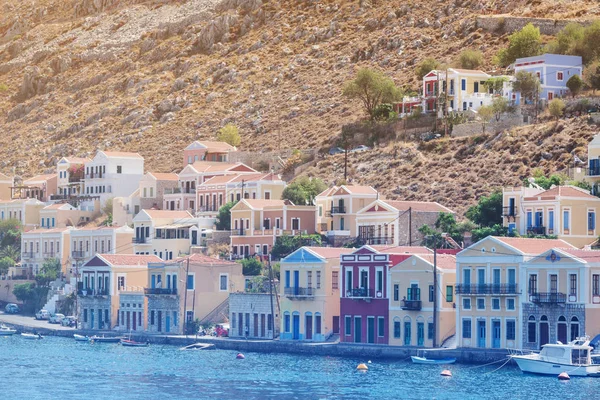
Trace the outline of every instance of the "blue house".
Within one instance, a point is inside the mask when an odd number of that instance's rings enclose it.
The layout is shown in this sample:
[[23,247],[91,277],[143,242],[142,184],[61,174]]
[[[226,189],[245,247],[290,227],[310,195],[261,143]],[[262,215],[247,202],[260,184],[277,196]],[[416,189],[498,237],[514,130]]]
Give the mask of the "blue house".
[[[566,83],[573,75],[582,75],[582,60],[580,56],[576,56],[552,54],[545,54],[537,56],[517,59],[513,65],[515,75],[521,71],[526,71],[537,75],[541,83],[542,91],[539,96],[539,99],[549,101],[556,97],[565,97],[569,92]],[[520,93],[516,92],[509,92],[509,100],[514,101],[516,105],[521,104]]]

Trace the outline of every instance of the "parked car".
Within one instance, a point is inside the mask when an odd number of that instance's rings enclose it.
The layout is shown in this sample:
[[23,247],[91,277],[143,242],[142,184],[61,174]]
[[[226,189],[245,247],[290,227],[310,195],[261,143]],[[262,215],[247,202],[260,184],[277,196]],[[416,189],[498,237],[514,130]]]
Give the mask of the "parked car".
[[65,316],[65,315],[60,313],[56,313],[50,317],[48,321],[49,323],[54,324],[60,324],[63,318],[64,320]]
[[361,145],[349,151],[352,152],[361,152],[365,151],[370,150],[370,147],[363,145]]
[[15,314],[20,312],[19,308],[16,304],[12,303],[8,303],[5,308],[5,312],[9,314]]
[[332,155],[343,153],[344,153],[344,149],[343,149],[339,147],[333,147],[329,150],[329,154]]
[[71,327],[76,327],[77,322],[77,318],[74,316],[67,316],[63,318],[60,323],[62,326]]
[[47,310],[43,309],[42,309],[35,314],[35,319],[38,320],[47,320],[50,318],[50,314]]

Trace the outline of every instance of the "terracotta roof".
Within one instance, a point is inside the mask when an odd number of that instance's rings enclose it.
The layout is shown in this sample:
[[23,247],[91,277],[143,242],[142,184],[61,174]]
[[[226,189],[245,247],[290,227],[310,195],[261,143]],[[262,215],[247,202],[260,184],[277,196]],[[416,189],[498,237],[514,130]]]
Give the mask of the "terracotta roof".
[[377,191],[373,188],[370,186],[347,185],[343,185],[335,194],[341,193],[342,189],[345,189],[348,193],[353,194],[369,194],[376,195]]
[[350,254],[355,250],[351,248],[327,247],[304,247],[313,252],[326,259],[330,259],[339,258],[343,254]]
[[455,212],[446,207],[441,205],[436,202],[407,201],[383,200],[382,201],[399,210],[408,210],[410,207],[412,211],[425,212],[440,212],[453,213]]
[[149,172],[147,173],[153,176],[158,180],[169,181],[177,181],[178,179],[178,175],[174,173],[163,173]]
[[156,219],[167,219],[169,218],[176,219],[193,218],[193,216],[187,211],[165,210],[143,209],[151,218]]
[[58,233],[63,232],[68,230],[72,230],[68,227],[65,227],[61,228],[51,228],[53,229],[40,228],[32,230],[26,232],[24,233],[31,234],[39,234]]
[[585,199],[596,200],[600,200],[600,198],[592,195],[586,190],[571,186],[558,186],[553,188],[552,188],[533,196],[527,197],[526,196],[525,200],[552,200],[558,197],[576,197]]
[[23,182],[24,183],[31,182],[46,181],[53,178],[57,177],[57,174],[41,174],[43,175],[38,175],[28,179]]
[[553,248],[569,248],[574,249],[575,247],[561,239],[547,239],[527,238],[505,237],[500,237],[494,236],[494,239],[498,240],[520,251],[525,254],[533,255],[537,255]]
[[[456,258],[454,255],[444,254],[437,254],[436,259],[436,264],[437,268],[448,270],[456,270]],[[433,254],[419,254],[415,255],[423,259],[433,266],[434,258]]]
[[562,248],[558,249],[555,249],[567,253],[573,256],[581,259],[586,261],[590,263],[600,263],[600,250],[584,249]]
[[370,247],[376,250],[381,253],[390,254],[428,254],[433,252],[426,247],[422,246],[397,246],[375,245],[370,245]]
[[97,254],[102,258],[112,265],[132,266],[135,265],[146,265],[149,263],[153,263],[162,262],[164,261],[155,255],[145,255],[123,254]]
[[50,210],[59,209],[65,206],[70,206],[69,204],[61,203],[54,203],[56,204],[49,205],[43,208],[43,210]]
[[205,146],[206,146],[209,151],[220,151],[225,152],[234,151],[235,147],[225,142],[215,141],[207,141],[204,140],[200,141],[196,141]]
[[212,257],[202,254],[195,253],[187,257],[178,257],[175,261],[186,261],[189,257],[190,263],[198,264],[202,264],[208,266],[217,264],[220,265],[237,265],[238,263],[223,259]]
[[269,173],[255,173],[257,174],[236,175],[234,179],[230,182],[241,182],[243,179],[245,182],[256,181],[262,181],[266,180],[270,181],[281,180],[281,176],[280,178],[277,174]]
[[197,161],[191,164],[194,169],[199,172],[227,171],[241,164],[237,164],[222,162],[201,161]]
[[284,200],[278,200],[272,199],[268,200],[262,199],[244,199],[244,200],[251,208],[255,209],[259,209],[267,207],[280,207],[284,206],[285,202]]
[[322,192],[315,197],[327,197],[332,195],[340,188],[336,186],[334,186],[332,187],[327,189]]
[[134,158],[143,159],[143,157],[138,153],[129,152],[109,151],[101,151],[108,157],[117,157]]
[[84,164],[92,161],[92,160],[88,158],[70,157],[65,157],[63,158],[71,164]]
[[203,183],[198,186],[206,185],[219,184],[223,184],[231,181],[240,175],[219,175],[221,176],[216,176],[209,179]]

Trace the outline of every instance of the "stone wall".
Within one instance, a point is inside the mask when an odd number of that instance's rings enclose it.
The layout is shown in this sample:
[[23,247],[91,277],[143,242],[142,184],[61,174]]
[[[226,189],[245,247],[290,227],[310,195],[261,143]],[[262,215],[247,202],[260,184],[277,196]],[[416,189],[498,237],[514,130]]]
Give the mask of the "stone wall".
[[549,343],[554,343],[558,340],[557,333],[557,324],[559,316],[564,316],[567,323],[567,340],[570,340],[570,322],[572,317],[577,317],[579,324],[579,332],[582,336],[585,331],[585,306],[581,304],[549,305],[537,305],[533,303],[522,303],[523,312],[522,331],[522,345],[523,349],[539,350],[540,346],[538,342],[532,343],[528,343],[528,326],[529,318],[532,314],[535,318],[536,326],[536,338],[539,342],[540,334],[540,321],[542,314],[548,318],[549,332]]
[[501,33],[511,33],[520,30],[529,23],[531,23],[540,29],[540,33],[546,35],[555,35],[567,25],[568,23],[575,22],[585,26],[589,25],[594,21],[586,20],[558,20],[542,18],[533,18],[521,17],[503,16],[481,16],[477,17],[477,27],[487,31]]
[[19,284],[30,283],[36,283],[32,280],[16,280],[4,279],[0,281],[0,303],[15,303],[20,304],[21,302],[17,300],[13,293],[14,286]]
[[[485,128],[485,134],[495,134],[513,128],[513,127],[527,124],[529,122],[523,122],[528,118],[516,113],[515,115],[503,117],[498,122],[494,119],[487,124]],[[453,126],[453,130],[451,136],[454,137],[462,137],[473,136],[482,134],[482,124],[478,121],[475,121]]]
[[163,209],[164,201],[164,192],[166,188],[170,188],[170,189],[178,187],[178,181],[157,181],[156,194],[156,198],[145,198],[141,197],[144,193],[140,192],[140,210],[145,209],[150,209],[154,207],[158,209]]
[[[271,298],[269,294],[265,293],[231,293],[229,296],[229,313],[230,329],[229,336],[233,338],[263,338],[273,339],[273,331],[268,329],[268,321],[271,314]],[[273,295],[273,308],[275,311],[275,319],[274,323],[275,331],[275,337],[278,337],[279,317],[277,304],[277,299]],[[243,314],[243,324],[240,335],[239,322],[239,315]],[[264,315],[265,325],[265,336],[262,336],[262,319]],[[254,315],[258,315],[258,324],[256,327],[254,321]]]
[[[166,315],[170,316],[170,326],[169,333],[174,334],[181,334],[183,330],[182,316],[180,315],[179,300],[179,295],[147,295],[148,303],[147,328],[147,333],[165,333]],[[161,326],[158,325],[158,311],[161,311]],[[151,318],[154,312],[154,320]]]

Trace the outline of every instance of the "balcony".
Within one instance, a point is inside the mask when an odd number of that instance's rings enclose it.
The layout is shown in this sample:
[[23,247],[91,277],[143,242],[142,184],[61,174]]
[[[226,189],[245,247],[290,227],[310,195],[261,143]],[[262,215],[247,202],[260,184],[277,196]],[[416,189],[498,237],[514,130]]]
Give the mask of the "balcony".
[[394,240],[394,238],[389,236],[373,237],[368,237],[358,236],[357,241],[362,245],[388,245],[393,244]]
[[506,206],[508,207],[503,207],[502,216],[505,217],[515,217],[516,215],[516,207],[514,206]]
[[69,195],[63,194],[54,194],[50,195],[50,201],[58,201],[67,200],[71,197]]
[[177,289],[175,288],[144,288],[144,294],[147,295],[177,295]]
[[586,168],[586,176],[600,176],[600,166],[596,166],[598,167],[588,168]]
[[32,259],[36,258],[36,253],[32,252],[23,252],[22,254],[22,258],[25,259]]
[[85,179],[90,179],[103,178],[103,173],[88,173],[90,174],[85,174]]
[[200,206],[198,209],[199,212],[218,212],[220,207],[216,206]]
[[177,188],[166,188],[164,189],[164,193],[165,195],[170,194],[180,194],[181,192],[181,188],[175,187]]
[[533,293],[530,293],[530,302],[538,304],[562,304],[566,303],[566,294],[557,292],[537,292]]
[[284,293],[286,297],[293,298],[312,298],[314,295],[314,288],[310,287],[306,288],[300,287],[287,287],[285,288],[284,289]]
[[527,234],[542,235],[546,235],[546,227],[542,226],[532,226],[527,228]]
[[374,296],[374,291],[373,289],[363,288],[354,288],[356,289],[351,289],[346,291],[346,297],[351,298],[373,298]]
[[151,238],[149,237],[133,237],[132,239],[132,243],[135,244],[146,244],[151,243]]
[[401,306],[402,310],[413,310],[417,311],[421,310],[421,306],[422,304],[421,300],[402,300],[401,302]]
[[345,214],[346,212],[346,207],[344,206],[335,206],[337,207],[332,207],[331,210],[327,210],[326,212],[326,216],[329,217],[333,216],[331,215],[341,214]]
[[518,290],[518,284],[457,284],[455,287],[456,294],[469,295],[516,295],[520,293]]
[[53,252],[44,252],[43,254],[43,258],[46,259],[53,258],[57,257],[57,254]]
[[86,257],[85,252],[83,251],[72,251],[72,258],[77,259],[82,259]]
[[108,296],[109,294],[107,289],[83,289],[77,291],[77,295],[81,297],[85,297],[104,296]]

